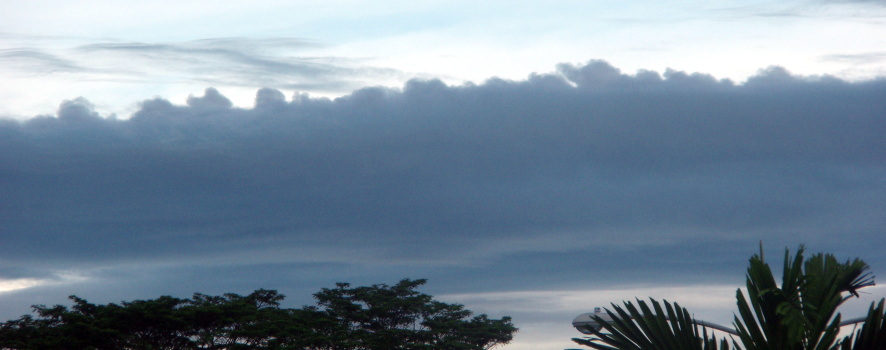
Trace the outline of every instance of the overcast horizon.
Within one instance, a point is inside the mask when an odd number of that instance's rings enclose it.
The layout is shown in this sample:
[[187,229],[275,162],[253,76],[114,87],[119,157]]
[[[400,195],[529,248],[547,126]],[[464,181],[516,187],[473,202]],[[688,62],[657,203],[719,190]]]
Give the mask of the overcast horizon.
[[[97,304],[149,298],[275,289],[287,296],[285,307],[312,304],[311,294],[341,281],[355,285],[392,284],[403,278],[428,278],[421,291],[495,318],[511,315],[520,331],[506,350],[576,348],[571,319],[596,307],[647,296],[679,303],[699,318],[729,326],[735,309],[735,290],[743,285],[748,260],[763,242],[767,259],[779,271],[784,250],[834,253],[840,261],[858,257],[869,263],[875,276],[886,276],[886,59],[886,6],[874,1],[701,2],[681,1],[643,6],[609,2],[564,1],[561,7],[497,2],[473,6],[464,2],[390,3],[261,1],[254,5],[192,1],[134,5],[92,0],[84,8],[43,0],[41,8],[20,4],[0,5],[0,113],[0,319],[8,320],[29,312],[32,304],[66,304],[71,293]],[[843,317],[855,317],[886,294],[886,288],[876,285],[847,307]]]

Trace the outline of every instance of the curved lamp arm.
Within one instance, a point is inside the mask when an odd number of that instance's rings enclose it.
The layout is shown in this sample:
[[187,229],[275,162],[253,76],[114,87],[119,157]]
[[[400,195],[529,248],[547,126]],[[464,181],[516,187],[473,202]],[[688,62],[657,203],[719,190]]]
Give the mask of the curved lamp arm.
[[[604,319],[604,321],[612,321],[608,314],[600,311],[599,308],[595,308],[595,312],[582,314],[577,316],[572,323],[577,330],[584,334],[592,334],[587,331],[586,327],[592,327],[598,330],[603,327],[593,320],[592,316],[596,315]],[[739,335],[736,330],[714,323],[696,319],[695,321],[697,325],[721,331],[734,335]],[[866,317],[858,317],[856,318],[848,319],[840,323],[839,326],[842,327],[847,325],[865,322]],[[666,315],[664,319],[668,319]]]

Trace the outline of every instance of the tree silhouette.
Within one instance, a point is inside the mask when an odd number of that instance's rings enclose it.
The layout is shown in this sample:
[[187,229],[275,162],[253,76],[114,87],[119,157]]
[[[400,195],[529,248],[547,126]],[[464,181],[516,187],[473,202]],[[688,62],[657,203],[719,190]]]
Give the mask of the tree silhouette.
[[415,291],[426,281],[405,279],[392,286],[382,284],[352,288],[346,283],[339,283],[336,288],[322,290],[314,295],[318,305],[294,309],[281,308],[280,303],[285,297],[276,291],[260,289],[246,296],[230,293],[219,296],[196,294],[188,300],[164,295],[156,299],[97,305],[72,295],[73,307],[34,305],[36,316],[28,315],[0,324],[0,349],[31,350],[72,350],[76,349],[113,350],[185,350],[198,349],[231,350],[262,349],[287,350],[456,349],[475,350],[486,349],[509,342],[516,330],[508,317],[496,320],[483,315],[475,316],[461,305],[436,301],[429,295]]

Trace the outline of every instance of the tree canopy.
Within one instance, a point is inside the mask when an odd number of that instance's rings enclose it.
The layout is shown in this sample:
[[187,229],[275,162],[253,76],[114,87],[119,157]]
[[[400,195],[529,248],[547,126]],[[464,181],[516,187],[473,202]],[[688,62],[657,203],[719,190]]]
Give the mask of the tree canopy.
[[348,283],[338,283],[335,288],[324,288],[314,295],[318,305],[299,308],[281,308],[280,303],[285,296],[273,290],[259,289],[246,296],[230,293],[219,296],[195,294],[187,300],[164,295],[155,299],[97,305],[72,295],[73,307],[34,305],[35,315],[28,315],[0,324],[0,349],[31,350],[77,349],[188,350],[192,349],[237,350],[255,349],[318,350],[430,349],[474,350],[487,349],[510,342],[516,330],[509,317],[491,319],[485,315],[474,315],[462,305],[443,303],[415,290],[427,281],[405,279],[392,286],[383,284],[352,288]]

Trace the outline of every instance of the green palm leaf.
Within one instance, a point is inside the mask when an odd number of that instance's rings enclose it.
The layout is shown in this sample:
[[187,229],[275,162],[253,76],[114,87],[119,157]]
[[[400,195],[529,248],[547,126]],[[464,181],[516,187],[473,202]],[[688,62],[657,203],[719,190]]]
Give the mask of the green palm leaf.
[[834,347],[835,350],[879,350],[886,349],[886,308],[884,308],[884,298],[875,307],[873,302],[870,307],[864,323],[862,327],[854,333],[844,338],[838,346]]
[[740,289],[737,293],[739,314],[734,321],[742,344],[746,350],[828,350],[835,344],[838,333],[841,315],[835,312],[841,304],[853,296],[858,296],[857,289],[874,285],[866,263],[858,259],[840,264],[833,255],[817,254],[806,260],[802,257],[805,249],[801,246],[793,258],[786,249],[781,287],[777,285],[770,268],[759,255],[752,256],[747,275],[747,299]]
[[[738,339],[731,339],[734,349],[755,350],[886,350],[886,300],[881,300],[877,307],[872,304],[863,327],[851,335],[838,340],[842,316],[836,310],[848,299],[859,296],[858,289],[875,285],[866,263],[858,259],[840,262],[831,254],[816,254],[804,260],[804,247],[800,246],[795,257],[786,249],[784,257],[781,284],[778,283],[769,265],[763,260],[762,253],[751,257],[746,276],[746,294],[740,289],[736,292],[738,312],[733,319]],[[606,310],[611,322],[596,315],[592,317],[603,329],[588,329],[595,336],[585,339],[573,339],[577,343],[601,350],[641,350],[658,349],[679,350],[683,349],[704,350],[729,349],[727,339],[717,340],[704,329],[699,333],[699,323],[692,319],[686,310],[666,301],[661,304],[651,298],[651,306],[638,298],[637,305],[626,301],[623,308],[612,303],[614,311]]]
[[709,338],[706,330],[699,331],[699,326],[686,310],[677,304],[672,304],[666,301],[660,302],[650,298],[651,308],[645,301],[637,299],[637,306],[630,302],[624,302],[624,308],[612,303],[614,312],[606,309],[607,314],[613,320],[607,321],[598,316],[593,316],[594,321],[602,326],[601,330],[587,328],[595,336],[587,339],[577,338],[573,339],[576,343],[600,350],[729,350],[728,343],[724,340],[718,341],[712,334]]

